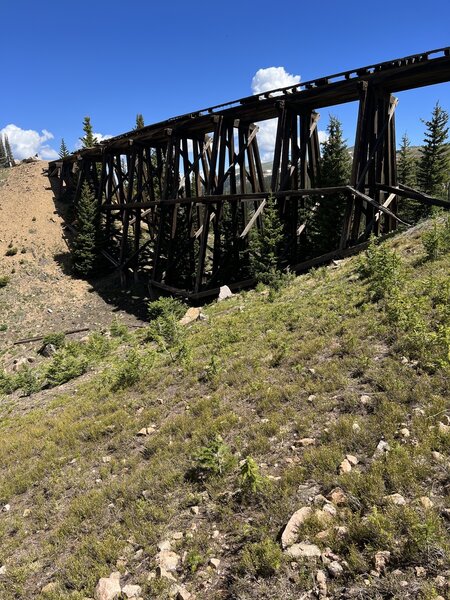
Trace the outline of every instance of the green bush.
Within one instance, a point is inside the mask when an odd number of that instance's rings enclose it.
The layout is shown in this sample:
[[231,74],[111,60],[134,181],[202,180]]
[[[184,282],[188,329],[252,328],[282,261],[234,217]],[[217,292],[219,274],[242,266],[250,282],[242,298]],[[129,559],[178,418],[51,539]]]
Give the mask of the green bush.
[[280,569],[283,558],[282,552],[278,544],[269,538],[267,538],[260,542],[247,544],[243,549],[240,564],[240,569],[243,573],[258,577],[269,577],[273,575]]
[[112,337],[123,338],[127,338],[128,334],[128,330],[127,326],[123,323],[121,323],[117,318],[112,321],[112,322],[110,326],[110,333]]
[[5,253],[5,256],[13,256],[17,254],[18,250],[18,248],[16,247],[9,247]]
[[197,479],[202,480],[223,475],[231,469],[234,463],[234,459],[229,448],[224,442],[220,435],[216,435],[207,445],[202,447],[194,456],[194,464],[193,471]]
[[46,373],[47,384],[51,387],[55,387],[63,384],[70,380],[80,376],[86,372],[88,365],[88,361],[85,355],[77,355],[75,349],[71,347],[59,349],[54,355],[52,361],[47,368]]
[[62,348],[65,344],[65,334],[62,332],[54,332],[56,333],[51,333],[43,337],[42,346],[41,350],[47,345],[53,345],[57,349]]
[[258,466],[252,457],[247,457],[242,463],[240,469],[240,484],[245,495],[255,495],[262,491],[267,486],[267,481],[261,474]]
[[364,278],[368,280],[369,288],[374,301],[378,301],[386,297],[397,289],[401,287],[404,275],[401,258],[385,244],[379,244],[375,237],[372,235],[367,251],[360,257],[358,267],[359,274]]
[[2,288],[6,286],[9,283],[10,279],[8,276],[0,276],[0,288]]
[[178,320],[186,313],[186,305],[178,299],[171,297],[162,297],[155,301],[149,302],[148,307],[148,317],[150,321],[153,321],[162,318],[166,319],[170,317],[173,317]]
[[138,382],[146,371],[152,368],[154,361],[154,355],[152,352],[140,353],[137,349],[133,348],[129,352],[124,360],[119,363],[113,370],[111,385],[111,389],[114,391],[127,388]]
[[447,218],[444,224],[439,224],[437,220],[434,221],[432,229],[426,232],[422,235],[422,241],[426,254],[426,260],[436,260],[441,256],[449,252],[450,252],[450,217]]

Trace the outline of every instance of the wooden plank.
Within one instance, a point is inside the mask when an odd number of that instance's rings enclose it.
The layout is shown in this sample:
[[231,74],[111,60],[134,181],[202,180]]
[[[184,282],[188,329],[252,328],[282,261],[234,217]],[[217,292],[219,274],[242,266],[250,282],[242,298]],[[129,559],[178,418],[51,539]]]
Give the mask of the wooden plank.
[[248,233],[263,210],[268,200],[264,199],[263,199],[261,203],[259,205],[257,209],[251,218],[243,231],[240,235],[240,238],[244,238]]

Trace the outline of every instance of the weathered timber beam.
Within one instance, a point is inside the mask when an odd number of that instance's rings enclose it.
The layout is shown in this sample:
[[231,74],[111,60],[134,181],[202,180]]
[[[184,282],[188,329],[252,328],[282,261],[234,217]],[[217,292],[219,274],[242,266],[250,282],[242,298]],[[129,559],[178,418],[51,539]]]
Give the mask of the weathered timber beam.
[[330,195],[341,192],[346,193],[354,190],[349,186],[333,186],[335,187],[311,188],[295,190],[286,190],[277,192],[263,191],[255,193],[235,194],[226,194],[205,196],[201,196],[194,198],[186,198],[170,199],[151,202],[137,203],[130,203],[103,205],[102,210],[110,209],[111,210],[128,210],[138,208],[150,208],[154,206],[166,206],[176,204],[207,204],[225,200],[230,202],[243,201],[252,201],[271,196],[275,198],[310,196],[323,196]]
[[365,194],[355,189],[348,185],[347,188],[351,193],[365,201],[372,206],[373,206],[380,211],[386,214],[395,219],[399,222],[405,225],[409,226],[410,224],[404,221],[387,208],[384,207],[374,200]]
[[394,193],[400,196],[420,201],[428,205],[433,206],[437,206],[445,208],[450,210],[450,202],[440,199],[435,198],[423,193],[408,187],[401,184],[397,187],[387,185],[383,184],[377,184],[377,187],[381,190]]
[[248,223],[241,234],[240,233],[240,238],[244,238],[248,233],[254,224],[258,217],[262,212],[268,200],[264,199],[263,199],[261,203],[258,207]]

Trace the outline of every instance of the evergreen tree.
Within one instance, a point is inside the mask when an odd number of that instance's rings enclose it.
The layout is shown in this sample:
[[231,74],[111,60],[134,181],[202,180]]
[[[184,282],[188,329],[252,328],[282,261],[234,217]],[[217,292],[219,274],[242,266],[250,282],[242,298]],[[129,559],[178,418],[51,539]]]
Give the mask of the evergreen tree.
[[86,181],[82,187],[81,194],[77,209],[77,233],[74,240],[73,249],[73,262],[75,271],[82,276],[88,276],[92,271],[94,267],[96,254],[96,226],[97,214],[95,198],[89,185]]
[[85,134],[80,140],[83,148],[88,148],[93,146],[99,142],[93,133],[93,128],[89,116],[85,116],[83,123],[83,130]]
[[397,158],[397,164],[398,182],[406,186],[414,188],[416,186],[417,178],[417,163],[410,146],[410,141],[406,132],[402,136],[400,147]]
[[142,114],[138,113],[136,116],[136,122],[135,129],[140,129],[144,127],[145,126],[144,119]]
[[[422,191],[432,196],[441,198],[445,196],[446,187],[450,178],[449,174],[450,166],[449,148],[447,143],[449,130],[448,123],[449,115],[437,102],[433,110],[430,121],[422,120],[426,127],[425,136],[418,167],[418,173],[417,177],[419,186]],[[423,207],[423,216],[427,216],[431,211],[430,207]]]
[[60,146],[59,155],[62,160],[70,155],[70,153],[65,143],[64,138],[62,138]]
[[[415,188],[417,185],[417,160],[412,153],[408,136],[405,132],[401,140],[401,145],[397,157],[397,170],[399,183],[409,187]],[[399,202],[399,216],[407,222],[412,223],[416,222],[420,216],[421,212],[423,208],[423,204],[415,200],[406,198]]]
[[282,252],[283,238],[283,225],[280,219],[278,208],[272,196],[270,195],[262,213],[263,226],[261,230],[256,232],[251,243],[251,266],[253,275],[258,281],[272,286],[277,287],[281,281],[280,259]]
[[0,135],[0,168],[9,166],[8,165],[6,151],[3,140],[3,135]]
[[15,161],[9,141],[8,137],[5,133],[4,139],[4,143],[6,154],[8,166],[12,167],[13,166],[15,165]]
[[[348,185],[351,171],[351,159],[349,150],[343,137],[342,125],[338,118],[330,115],[330,120],[327,128],[328,138],[322,145],[320,184],[323,187],[330,187]],[[314,251],[317,256],[337,248],[340,238],[343,219],[347,202],[346,195],[337,193],[320,199],[320,203],[314,214],[310,228]]]

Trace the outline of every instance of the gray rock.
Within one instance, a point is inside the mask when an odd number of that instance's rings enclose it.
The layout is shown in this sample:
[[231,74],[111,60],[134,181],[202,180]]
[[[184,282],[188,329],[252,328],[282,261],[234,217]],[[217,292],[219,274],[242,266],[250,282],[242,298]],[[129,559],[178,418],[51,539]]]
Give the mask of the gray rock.
[[295,559],[302,558],[321,557],[321,551],[318,545],[301,542],[302,543],[294,544],[288,548],[286,552],[288,556]]
[[107,578],[101,578],[98,583],[95,590],[94,596],[95,600],[116,600],[121,596],[120,576],[120,572],[114,572]]
[[222,301],[233,296],[233,294],[230,289],[227,285],[223,285],[225,286],[221,286],[219,292],[218,301]]
[[122,589],[122,594],[123,594],[129,599],[136,599],[140,597],[142,590],[142,589],[139,585],[135,585],[127,584]]
[[312,511],[310,507],[302,507],[293,514],[289,520],[282,534],[281,539],[281,544],[284,550],[296,542],[297,538],[297,530],[310,515]]
[[341,565],[338,561],[334,560],[327,565],[327,569],[331,576],[336,578],[342,575],[343,571],[343,567]]

